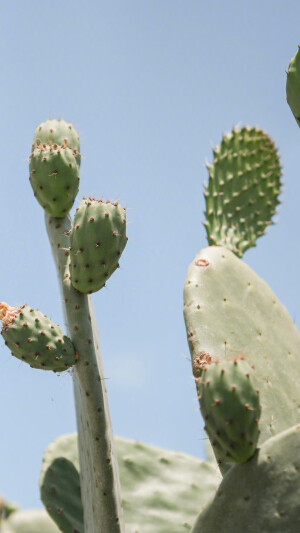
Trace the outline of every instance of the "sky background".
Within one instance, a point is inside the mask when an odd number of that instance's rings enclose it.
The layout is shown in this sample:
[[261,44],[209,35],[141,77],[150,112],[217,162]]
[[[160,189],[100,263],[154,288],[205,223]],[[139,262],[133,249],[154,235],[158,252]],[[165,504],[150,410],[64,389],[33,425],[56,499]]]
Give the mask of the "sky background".
[[[183,318],[183,288],[186,271],[195,254],[207,244],[202,224],[204,205],[202,190],[207,177],[205,161],[212,161],[212,146],[219,143],[222,135],[236,124],[258,125],[269,133],[279,148],[284,176],[284,187],[277,222],[243,259],[272,287],[298,325],[300,320],[299,255],[299,157],[300,131],[285,100],[285,71],[300,42],[300,5],[298,0],[206,1],[181,0],[33,1],[2,0],[0,27],[0,89],[1,262],[0,299],[13,305],[26,303],[40,309],[65,329],[55,270],[45,230],[42,209],[34,199],[28,179],[28,158],[35,126],[48,118],[63,118],[73,123],[80,133],[82,158],[80,197],[91,196],[118,201],[127,208],[129,242],[121,259],[121,267],[108,282],[107,288],[92,296],[100,334],[114,432],[119,435],[204,458],[203,423],[199,412],[192,376]],[[33,370],[12,357],[0,337],[0,493],[24,508],[40,507],[38,481],[43,451],[53,438],[76,430],[71,373],[59,375]]]

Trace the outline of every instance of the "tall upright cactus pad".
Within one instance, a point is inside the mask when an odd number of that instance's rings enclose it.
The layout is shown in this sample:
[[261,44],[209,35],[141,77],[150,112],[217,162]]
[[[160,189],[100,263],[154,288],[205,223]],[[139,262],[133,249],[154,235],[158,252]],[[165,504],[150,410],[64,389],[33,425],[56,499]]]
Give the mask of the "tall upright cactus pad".
[[212,445],[217,451],[216,455],[221,456],[226,461],[240,463],[247,461],[255,452],[259,436],[259,430],[258,425],[260,414],[259,392],[255,387],[251,376],[252,370],[244,359],[237,358],[232,361],[212,362],[203,369],[202,374],[198,381],[199,398],[201,410],[205,423],[205,428],[210,438]]
[[65,146],[63,147],[56,144],[52,145],[43,144],[35,147],[29,157],[29,167],[30,175],[29,179],[36,198],[47,214],[51,216],[61,218],[67,215],[73,205],[79,189],[79,169],[76,161],[76,157],[72,149]]
[[249,248],[255,245],[257,238],[264,234],[267,227],[276,211],[276,207],[279,202],[281,168],[277,151],[271,138],[262,130],[245,126],[241,129],[233,128],[232,132],[224,135],[220,144],[213,149],[214,158],[213,163],[207,165],[209,175],[208,184],[205,188],[204,194],[206,203],[206,220],[204,224],[206,229],[209,244],[225,246],[240,257]]
[[300,426],[296,425],[266,441],[251,460],[242,465],[234,465],[226,475],[214,496],[201,512],[193,528],[191,533],[214,533],[218,532],[231,533],[252,533],[256,532],[271,533],[298,533],[300,529],[300,457],[299,453],[300,445]]
[[36,146],[45,144],[48,145],[57,145],[71,148],[75,154],[77,163],[80,167],[80,141],[78,133],[71,123],[61,119],[52,119],[45,121],[36,127],[32,145],[33,150]]
[[1,332],[6,344],[14,356],[27,363],[33,368],[61,372],[68,369],[76,363],[76,354],[74,346],[71,340],[63,334],[61,328],[38,310],[35,310],[27,305],[16,308],[9,306],[5,302],[0,302],[0,318],[4,324]]
[[[184,313],[189,345],[193,361],[198,360],[207,353],[215,360],[225,360],[243,356],[251,366],[255,365],[255,379],[259,390],[262,407],[260,426],[260,444],[272,436],[300,422],[299,403],[300,359],[300,334],[288,313],[265,282],[247,265],[224,247],[212,246],[204,249],[197,255],[189,267],[186,278],[184,290]],[[196,383],[199,395],[199,384]]]
[[300,127],[300,46],[298,49],[294,57],[290,60],[289,67],[287,73],[286,87],[287,101],[296,120],[299,127]]
[[119,259],[127,243],[126,230],[126,217],[125,210],[117,202],[113,203],[89,198],[82,200],[79,207],[76,211],[70,238],[71,247],[70,252],[70,274],[73,287],[79,291],[86,294],[97,291],[102,288],[119,265]]
[[[220,477],[214,465],[184,454],[170,451],[121,438],[116,436],[115,440],[121,480],[123,503],[127,533],[168,533],[173,532],[182,533],[189,532],[200,509],[215,492],[220,481]],[[48,498],[49,491],[56,486],[55,478],[48,483],[48,473],[57,460],[66,460],[72,463],[75,469],[79,469],[77,442],[76,434],[60,437],[50,444],[45,452],[42,467],[40,480],[42,499],[47,509],[52,506]],[[74,490],[69,486],[70,496],[62,493],[62,497],[60,506],[63,514],[68,501],[73,492],[74,498],[77,489],[75,482]],[[61,518],[54,513],[53,516],[57,524]],[[74,516],[82,510],[79,503]],[[61,485],[59,478],[57,482]]]

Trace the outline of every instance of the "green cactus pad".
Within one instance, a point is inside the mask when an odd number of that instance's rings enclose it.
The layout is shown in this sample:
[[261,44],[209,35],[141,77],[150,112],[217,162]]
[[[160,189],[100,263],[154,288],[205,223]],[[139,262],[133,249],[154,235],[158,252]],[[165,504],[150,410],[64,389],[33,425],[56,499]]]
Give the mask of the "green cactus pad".
[[[221,480],[215,466],[198,459],[180,453],[167,451],[160,448],[116,437],[115,441],[119,465],[126,527],[127,533],[184,533],[189,531],[200,509],[215,491]],[[50,444],[45,453],[41,473],[40,484],[43,492],[43,488],[48,470],[58,457],[67,459],[73,463],[75,468],[79,469],[77,442],[76,434],[60,437]],[[43,497],[44,505],[48,506],[48,499]]]
[[299,453],[300,445],[300,426],[297,425],[279,434],[265,442],[252,459],[242,465],[234,465],[226,475],[215,495],[201,512],[193,528],[191,533],[259,533],[298,533],[300,529],[300,457]]
[[80,142],[78,133],[72,125],[72,124],[67,122],[62,119],[53,119],[42,122],[35,130],[32,146],[33,150],[36,146],[45,144],[48,145],[52,144],[62,145],[71,148],[75,154],[78,166],[80,166]]
[[84,294],[95,292],[102,288],[119,265],[119,259],[127,243],[126,230],[126,219],[125,210],[116,202],[114,203],[91,199],[83,199],[76,211],[70,238],[71,247],[70,252],[70,276],[73,287]]
[[46,471],[41,489],[41,498],[43,502],[47,502],[46,508],[49,514],[55,522],[64,533],[84,533],[84,523],[82,505],[81,499],[80,482],[78,471],[71,461],[63,457],[59,457],[54,460]]
[[257,238],[264,234],[267,226],[272,223],[271,219],[279,202],[281,168],[277,151],[271,138],[262,130],[245,126],[241,130],[235,127],[232,132],[224,135],[220,145],[213,149],[214,157],[213,163],[207,165],[209,175],[208,184],[205,188],[204,194],[206,203],[206,219],[204,223],[207,233],[209,245],[220,245],[229,249],[240,257],[249,248],[256,245]]
[[60,218],[65,217],[72,207],[79,188],[79,179],[78,167],[74,153],[71,148],[55,146],[44,145],[40,145],[34,149],[29,158],[30,182],[36,198],[45,211],[51,216]]
[[15,316],[8,324],[4,325],[1,332],[6,344],[14,356],[23,361],[27,362],[32,368],[48,370],[52,370],[56,372],[61,372],[71,367],[76,361],[76,354],[74,346],[72,342],[68,337],[64,335],[60,327],[52,322],[49,318],[38,310],[34,310],[27,305],[24,305],[16,310]]
[[0,528],[1,533],[59,533],[60,531],[53,520],[51,519],[46,511],[41,509],[35,510],[20,510],[13,513],[9,518],[5,520],[1,523]]
[[199,398],[201,410],[205,423],[205,428],[213,446],[217,448],[217,455],[224,457],[224,460],[239,463],[247,461],[255,452],[259,435],[258,423],[260,414],[259,394],[255,387],[251,378],[251,369],[245,360],[238,359],[227,361],[211,363],[207,365],[198,381]]
[[288,70],[287,75],[286,87],[287,101],[296,120],[299,127],[300,127],[300,46],[298,49],[294,57],[290,61]]
[[[276,434],[300,422],[299,403],[300,361],[300,336],[296,326],[285,309],[265,282],[247,265],[227,249],[215,245],[204,249],[197,255],[189,267],[186,278],[184,292],[184,311],[188,340],[193,363],[201,361],[201,357],[207,358],[208,353],[213,360],[226,360],[241,356],[251,365],[255,365],[255,383],[260,391],[260,399],[262,406],[259,444]],[[200,394],[199,386],[197,382],[198,394]]]

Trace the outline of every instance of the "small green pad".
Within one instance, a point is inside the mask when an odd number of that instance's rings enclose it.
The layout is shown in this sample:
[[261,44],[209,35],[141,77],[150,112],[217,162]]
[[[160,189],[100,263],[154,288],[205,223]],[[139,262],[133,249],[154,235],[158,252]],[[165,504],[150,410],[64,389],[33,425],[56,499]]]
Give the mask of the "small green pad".
[[234,465],[225,476],[216,493],[200,514],[193,528],[192,533],[284,533],[300,533],[300,457],[299,453],[300,445],[300,426],[298,425],[290,428],[265,442],[255,455],[248,462],[241,465]]
[[79,188],[79,176],[78,167],[74,153],[71,148],[63,147],[56,145],[51,146],[47,145],[40,145],[34,149],[29,158],[30,182],[36,198],[48,215],[55,217],[62,218],[69,212],[72,207]]
[[32,146],[33,150],[36,146],[45,144],[48,145],[52,145],[56,144],[60,146],[62,145],[71,148],[75,154],[78,166],[80,166],[80,142],[78,133],[72,125],[72,124],[67,122],[62,119],[53,119],[42,122],[35,130]]
[[46,471],[41,489],[41,500],[45,503],[48,513],[63,533],[84,533],[84,522],[81,495],[79,473],[71,461],[63,457],[59,457],[54,460]]
[[125,209],[120,206],[117,202],[113,203],[89,198],[90,199],[83,199],[76,211],[70,238],[71,247],[70,252],[70,276],[73,287],[84,294],[96,292],[104,286],[106,282],[119,265],[119,259],[127,243],[126,230],[126,218]]
[[74,346],[72,342],[68,337],[64,335],[60,327],[52,322],[49,318],[38,310],[34,310],[27,305],[23,305],[18,313],[9,324],[3,327],[1,332],[6,344],[9,348],[14,356],[23,361],[27,362],[32,368],[48,370],[52,370],[56,372],[61,372],[71,367],[76,361],[76,354]]
[[237,358],[233,361],[214,362],[207,365],[198,381],[199,398],[202,415],[205,421],[205,428],[218,457],[223,457],[225,461],[240,463],[247,461],[255,452],[259,436],[258,422],[260,415],[259,393],[254,386],[251,376],[251,369],[245,360]]
[[287,73],[286,88],[287,101],[296,120],[299,127],[300,127],[300,46],[298,49],[294,57],[290,61],[288,71]]
[[255,246],[257,238],[264,234],[267,226],[272,223],[271,218],[276,212],[276,207],[279,203],[281,167],[277,151],[271,138],[262,130],[245,126],[241,129],[233,128],[232,132],[224,135],[220,145],[213,149],[214,158],[213,163],[207,165],[209,175],[208,184],[205,188],[204,194],[206,203],[206,220],[204,224],[207,234],[209,244],[224,246],[234,252],[240,258],[248,248]]

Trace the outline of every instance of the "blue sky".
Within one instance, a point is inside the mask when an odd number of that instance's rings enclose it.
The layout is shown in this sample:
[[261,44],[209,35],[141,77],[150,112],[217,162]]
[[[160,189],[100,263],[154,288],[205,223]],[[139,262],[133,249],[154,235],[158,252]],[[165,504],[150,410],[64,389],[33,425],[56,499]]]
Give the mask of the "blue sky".
[[[204,453],[202,424],[192,378],[182,312],[182,293],[186,269],[196,253],[207,244],[202,224],[204,204],[201,186],[208,176],[204,163],[212,159],[212,144],[218,144],[223,133],[236,124],[258,125],[271,135],[280,151],[285,183],[276,225],[245,256],[245,261],[268,282],[298,324],[300,320],[298,227],[299,223],[299,129],[285,101],[285,71],[300,42],[300,5],[297,0],[205,1],[184,0],[34,1],[3,0],[1,4],[0,36],[1,58],[0,108],[1,118],[1,157],[0,161],[2,240],[0,299],[13,304],[26,303],[41,310],[64,327],[58,284],[45,230],[42,210],[33,197],[28,178],[28,157],[35,126],[45,119],[62,117],[74,124],[81,136],[82,167],[80,196],[92,196],[119,201],[127,208],[129,241],[121,260],[121,267],[107,284],[107,288],[93,296],[100,335],[114,430],[116,434],[202,457]],[[12,357],[0,340],[0,394],[2,435],[0,441],[0,492],[24,508],[40,507],[38,484],[42,453],[49,442],[61,434],[76,431],[71,376],[68,372],[59,376],[32,370]]]

